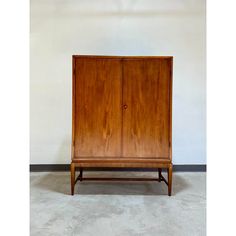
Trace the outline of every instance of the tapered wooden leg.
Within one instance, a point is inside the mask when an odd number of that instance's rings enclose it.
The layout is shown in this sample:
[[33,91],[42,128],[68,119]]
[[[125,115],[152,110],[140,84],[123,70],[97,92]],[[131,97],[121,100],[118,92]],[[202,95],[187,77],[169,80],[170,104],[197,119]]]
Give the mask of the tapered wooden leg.
[[161,178],[162,168],[158,168],[158,176],[159,182],[161,182]]
[[172,164],[170,164],[170,165],[167,171],[168,171],[168,195],[171,196],[172,186]]
[[74,191],[75,181],[75,164],[73,163],[71,163],[71,195],[74,195]]

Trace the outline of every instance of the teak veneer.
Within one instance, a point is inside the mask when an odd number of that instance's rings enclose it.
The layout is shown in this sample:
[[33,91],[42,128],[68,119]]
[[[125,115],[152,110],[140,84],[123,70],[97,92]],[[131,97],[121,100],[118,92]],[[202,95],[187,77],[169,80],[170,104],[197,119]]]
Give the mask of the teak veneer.
[[[74,187],[77,181],[90,180],[147,180],[164,181],[168,187],[168,195],[171,196],[172,180],[172,79],[173,57],[169,56],[101,56],[73,55],[73,62],[72,122],[72,137],[71,186],[71,194],[74,195]],[[158,178],[151,179],[115,178],[83,178],[83,168],[87,167],[140,168],[156,168],[158,171]],[[162,172],[163,167],[167,169],[168,177],[168,181],[163,177]],[[76,166],[80,171],[79,177],[75,178],[75,174]]]

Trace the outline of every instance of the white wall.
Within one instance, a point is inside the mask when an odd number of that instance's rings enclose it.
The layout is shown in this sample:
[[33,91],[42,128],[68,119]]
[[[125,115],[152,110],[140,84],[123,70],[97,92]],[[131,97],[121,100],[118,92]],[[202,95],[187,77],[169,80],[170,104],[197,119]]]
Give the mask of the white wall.
[[30,106],[31,122],[30,127],[31,131],[31,164],[45,164],[70,163],[71,119],[71,85],[72,71],[71,58],[72,54],[136,55],[174,55],[173,126],[173,164],[206,164],[206,110],[205,39],[205,0],[74,0],[31,0],[31,70],[30,75],[31,81],[30,90],[31,102]]

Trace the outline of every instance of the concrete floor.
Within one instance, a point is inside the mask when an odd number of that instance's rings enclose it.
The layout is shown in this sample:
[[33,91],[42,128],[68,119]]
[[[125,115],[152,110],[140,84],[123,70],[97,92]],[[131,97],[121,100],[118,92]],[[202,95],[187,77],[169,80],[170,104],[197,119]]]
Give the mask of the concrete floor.
[[[69,172],[46,172],[36,173],[31,173],[30,183],[31,187],[31,202],[30,206],[31,212],[31,220],[30,225],[31,231],[30,236],[65,236],[69,235],[90,236],[153,236],[206,236],[206,173],[190,173],[178,172],[173,174],[173,197],[167,197],[167,187],[164,183],[152,182],[88,182],[76,183],[75,196],[70,196],[70,176]],[[85,172],[84,176],[97,176],[102,177],[106,176],[133,177],[156,177],[157,173],[143,172]]]

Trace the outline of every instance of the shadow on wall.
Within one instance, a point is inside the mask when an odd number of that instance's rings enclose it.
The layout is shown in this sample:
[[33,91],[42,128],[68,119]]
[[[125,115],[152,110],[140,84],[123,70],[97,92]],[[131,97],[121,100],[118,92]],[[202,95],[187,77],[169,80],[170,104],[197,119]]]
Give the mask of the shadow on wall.
[[[121,17],[160,17],[167,16],[165,17],[172,16],[170,17],[177,16],[186,16],[191,15],[189,16],[201,14],[201,11],[176,11],[178,10],[172,11],[128,11],[106,11],[108,12],[97,11],[91,12],[93,11],[75,11],[77,10],[73,11],[74,15],[78,15],[81,17],[116,17],[114,16]],[[67,14],[69,15],[70,14],[71,16],[71,12]]]
[[[119,181],[115,182],[97,181],[92,181],[86,182],[77,182],[75,188],[75,194],[84,195],[141,195],[139,196],[148,195],[167,195],[167,187],[165,183],[153,182],[144,181],[144,182],[130,182]],[[31,177],[31,186],[33,186],[39,190],[46,190],[52,192],[70,195],[70,172],[61,172],[59,173],[46,173],[41,176],[34,174]],[[105,172],[85,172],[84,175],[86,177],[121,177],[136,177],[134,178],[143,177],[157,177],[157,173],[151,172],[146,173],[142,172]],[[174,174],[173,179],[173,196],[181,191],[185,190],[189,187],[183,177]]]

